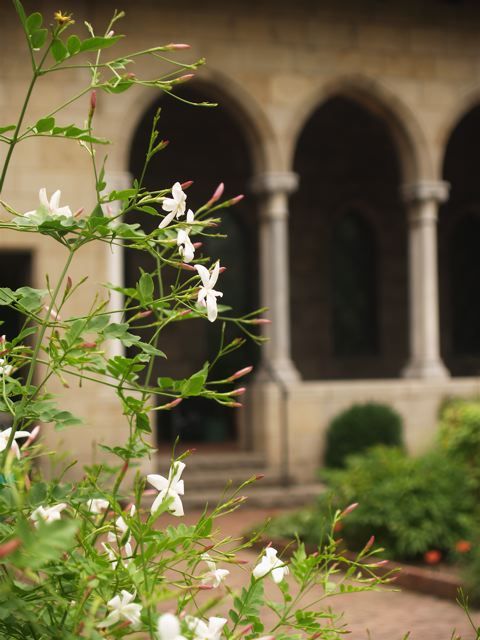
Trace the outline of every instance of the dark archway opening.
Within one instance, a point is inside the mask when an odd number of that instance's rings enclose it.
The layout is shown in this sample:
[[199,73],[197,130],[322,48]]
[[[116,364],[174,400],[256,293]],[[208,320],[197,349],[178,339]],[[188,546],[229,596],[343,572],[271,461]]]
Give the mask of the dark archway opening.
[[[172,141],[167,149],[155,157],[145,175],[145,185],[150,188],[164,188],[178,181],[194,180],[194,184],[188,189],[188,205],[194,210],[207,201],[220,181],[225,183],[225,193],[228,198],[245,192],[252,173],[251,157],[242,130],[242,125],[225,106],[211,108],[191,106],[166,95],[145,113],[135,133],[131,149],[130,170],[135,178],[141,174],[153,117],[158,107],[162,109],[159,127],[161,137]],[[257,223],[255,203],[249,198],[221,214],[222,222],[219,232],[227,235],[227,239],[207,238],[199,253],[219,261],[228,268],[220,277],[218,288],[225,294],[221,302],[234,308],[236,317],[258,306],[258,292]],[[208,443],[235,443],[238,433],[238,412],[200,398],[186,399],[174,412],[163,412],[158,416],[157,427],[158,443],[171,443],[178,435],[183,442]],[[200,369],[206,360],[212,361],[217,352],[220,341],[220,322],[194,321],[169,325],[162,335],[163,350],[167,352],[168,359],[157,366],[156,375],[183,378]],[[215,378],[220,379],[258,358],[257,347],[248,342],[243,348],[220,360],[215,367]],[[155,267],[146,257],[127,252],[125,259],[125,274],[126,286],[132,286],[139,276],[140,269],[150,270]],[[193,102],[223,102],[210,90],[192,86],[178,92],[181,98]],[[133,217],[146,229],[153,219],[137,212]],[[243,335],[229,324],[226,333],[227,339]]]
[[480,299],[478,294],[480,273],[480,182],[478,177],[480,162],[480,105],[464,116],[451,135],[446,150],[444,164],[444,177],[451,185],[449,201],[442,207],[439,218],[439,231],[440,317],[442,358],[453,376],[476,375],[480,372]]
[[345,97],[334,97],[317,109],[306,124],[298,141],[295,158],[295,170],[300,176],[300,189],[291,198],[290,225],[290,250],[292,341],[293,359],[305,379],[343,379],[397,377],[408,357],[407,238],[405,212],[399,196],[401,177],[398,155],[391,135],[385,122],[358,103]]

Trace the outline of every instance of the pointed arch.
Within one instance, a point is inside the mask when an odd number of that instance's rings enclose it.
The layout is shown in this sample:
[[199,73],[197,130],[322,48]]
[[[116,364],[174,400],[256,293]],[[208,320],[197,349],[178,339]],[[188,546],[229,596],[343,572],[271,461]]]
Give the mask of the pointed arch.
[[291,132],[287,144],[287,154],[292,164],[298,139],[308,121],[319,107],[333,97],[344,97],[357,103],[372,114],[384,121],[394,142],[400,160],[403,182],[408,183],[423,179],[430,179],[434,177],[433,165],[426,138],[412,111],[394,93],[381,83],[366,76],[356,74],[334,78],[313,90],[310,95],[293,115],[290,127],[286,128]]

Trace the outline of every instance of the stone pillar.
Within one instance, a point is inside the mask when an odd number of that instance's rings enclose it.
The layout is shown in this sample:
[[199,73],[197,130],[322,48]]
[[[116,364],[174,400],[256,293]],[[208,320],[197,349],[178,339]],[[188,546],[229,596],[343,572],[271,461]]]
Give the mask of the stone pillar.
[[251,184],[253,192],[259,196],[261,205],[260,214],[260,262],[261,306],[268,307],[267,315],[273,324],[263,326],[265,336],[268,340],[262,349],[263,362],[257,378],[262,379],[280,378],[284,383],[295,382],[301,378],[291,359],[290,350],[290,317],[288,231],[288,196],[298,187],[298,175],[292,172],[269,172],[255,177]]
[[403,186],[402,193],[408,207],[409,263],[410,349],[409,362],[401,375],[408,378],[443,379],[449,377],[449,372],[441,361],[440,352],[437,253],[437,221],[439,204],[447,200],[449,191],[449,184],[442,181],[422,181]]
[[[122,246],[106,244],[107,255],[106,266],[106,278],[108,282],[117,286],[124,286],[124,251]],[[114,190],[118,191],[130,188],[133,182],[132,175],[126,171],[124,172],[107,172],[105,176],[106,187],[103,193],[109,193]],[[122,322],[122,315],[118,310],[123,307],[124,299],[121,293],[110,289],[110,297],[108,309],[111,313],[111,321],[117,323]],[[113,201],[103,206],[104,214],[109,217],[117,216],[121,209],[121,201]],[[124,350],[119,340],[111,341],[109,352],[109,356],[124,355]]]

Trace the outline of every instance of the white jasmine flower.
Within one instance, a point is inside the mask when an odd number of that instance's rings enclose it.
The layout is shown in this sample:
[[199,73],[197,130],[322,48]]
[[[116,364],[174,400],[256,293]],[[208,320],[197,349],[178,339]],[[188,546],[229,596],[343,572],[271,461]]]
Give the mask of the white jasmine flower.
[[38,526],[40,521],[42,521],[48,524],[61,519],[61,511],[65,509],[68,505],[64,503],[60,503],[46,508],[41,506],[34,510],[29,518],[34,522],[35,526]]
[[121,590],[121,597],[118,595],[114,596],[107,604],[107,606],[111,611],[105,620],[97,626],[101,628],[108,627],[118,622],[122,619],[129,621],[134,629],[140,625],[140,616],[142,608],[140,604],[131,602],[135,599],[135,594],[132,594],[125,590]]
[[[195,249],[189,237],[189,229],[179,229],[177,232],[177,245],[179,248],[179,252],[183,259],[185,263],[189,263],[193,260],[194,256]],[[186,222],[192,224],[194,220],[194,214],[192,210],[188,210]]]
[[[31,436],[30,432],[26,431],[16,431],[12,443],[12,450],[14,451],[17,458],[20,458],[20,451],[18,445],[15,441],[15,439],[20,438],[27,438]],[[10,435],[12,431],[12,428],[8,428],[0,432],[0,452],[5,450],[7,446]]]
[[13,370],[13,366],[11,365],[6,364],[6,360],[4,358],[0,358],[0,376],[10,376]]
[[201,619],[191,616],[187,616],[186,621],[189,628],[194,634],[193,640],[220,640],[223,628],[227,621],[225,618],[215,617],[210,617],[207,624]]
[[172,193],[172,198],[164,198],[162,205],[162,209],[167,212],[168,212],[160,224],[158,228],[165,228],[175,217],[179,218],[185,214],[186,204],[186,195],[183,191],[179,182],[176,182],[173,186],[171,191]]
[[200,289],[198,293],[197,303],[207,308],[207,312],[208,320],[211,322],[215,321],[217,314],[217,304],[216,297],[222,297],[224,294],[213,289],[217,281],[221,264],[217,261],[211,274],[203,265],[194,265],[201,279],[203,285]]
[[24,217],[28,218],[40,225],[47,217],[54,218],[70,218],[74,216],[71,210],[68,206],[61,207],[59,206],[60,202],[61,192],[60,190],[55,191],[50,200],[48,200],[46,189],[42,188],[39,192],[40,205],[37,209],[25,213]]
[[158,634],[159,640],[186,640],[184,636],[180,634],[180,623],[177,617],[170,613],[164,613],[158,620]]
[[202,584],[208,584],[211,582],[213,587],[217,589],[230,573],[227,569],[217,569],[216,564],[208,554],[203,554],[202,558],[206,563],[208,567],[208,571],[202,578]]
[[262,578],[270,573],[275,583],[280,583],[289,572],[288,568],[282,560],[277,557],[277,550],[269,546],[265,551],[264,555],[256,566],[253,571],[253,576],[257,579]]
[[186,465],[182,462],[176,460],[172,465],[169,471],[168,479],[160,475],[154,474],[147,475],[147,480],[159,493],[152,504],[151,513],[154,514],[163,502],[168,499],[172,500],[168,511],[175,516],[184,516],[184,510],[180,495],[184,495],[184,482],[180,478],[183,471]]
[[[133,554],[131,542],[132,536],[130,533],[123,544],[120,544],[123,540],[129,528],[123,517],[119,516],[115,522],[116,531],[110,531],[107,536],[107,542],[117,544],[119,550],[118,554],[121,559],[124,566],[128,566]],[[107,553],[114,569],[117,567],[119,561],[113,549],[102,543],[102,545]],[[136,511],[135,505],[132,505],[130,511],[130,517],[133,517]]]
[[107,500],[99,498],[94,498],[87,501],[86,506],[90,513],[96,514],[100,514],[108,509],[109,503]]

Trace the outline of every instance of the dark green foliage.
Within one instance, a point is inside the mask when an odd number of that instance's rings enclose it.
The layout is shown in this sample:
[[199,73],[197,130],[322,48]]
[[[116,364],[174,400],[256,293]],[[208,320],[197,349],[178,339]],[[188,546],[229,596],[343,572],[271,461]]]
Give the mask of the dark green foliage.
[[355,405],[336,416],[329,425],[326,436],[325,464],[329,467],[344,467],[346,459],[349,455],[358,453],[378,444],[390,446],[403,447],[402,431],[403,427],[400,415],[388,406],[371,402],[360,405]]
[[320,497],[316,508],[281,517],[269,526],[269,535],[290,536],[299,535],[301,539],[316,544],[325,536],[331,512],[357,502],[359,506],[343,520],[340,536],[350,550],[361,550],[371,535],[375,536],[376,545],[386,548],[386,556],[399,560],[420,560],[426,551],[436,549],[449,556],[459,540],[469,540],[473,526],[475,501],[474,494],[468,474],[463,466],[450,460],[442,452],[433,452],[418,458],[411,458],[399,449],[384,447],[376,447],[361,455],[348,458],[346,469],[325,471],[330,490]]
[[480,400],[465,400],[457,399],[445,403],[440,413],[440,432],[439,439],[441,447],[449,457],[467,465],[470,473],[477,485],[477,489],[480,490],[480,470],[479,466],[480,454]]

